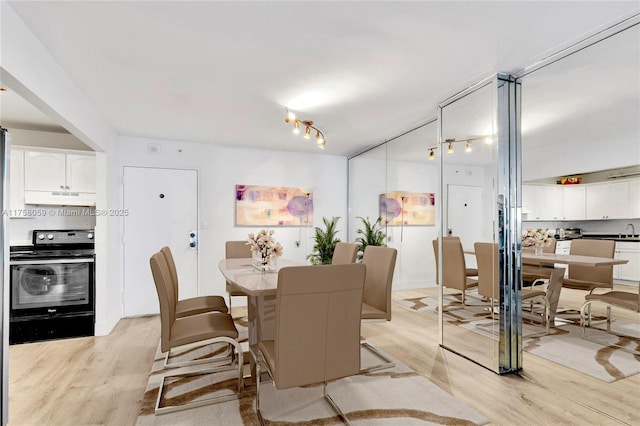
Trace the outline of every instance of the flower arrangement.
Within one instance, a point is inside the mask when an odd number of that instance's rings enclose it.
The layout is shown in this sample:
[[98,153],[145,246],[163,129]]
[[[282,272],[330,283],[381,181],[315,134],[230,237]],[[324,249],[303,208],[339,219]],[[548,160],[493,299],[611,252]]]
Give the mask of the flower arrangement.
[[555,232],[553,230],[545,229],[544,230],[540,228],[535,230],[528,228],[522,235],[522,246],[527,247],[539,245],[549,246],[554,237]]
[[269,269],[269,265],[272,260],[283,254],[283,248],[280,243],[277,242],[273,236],[274,230],[261,229],[255,236],[252,232],[248,236],[247,245],[249,245],[254,258],[257,258],[260,264],[255,266],[265,270]]

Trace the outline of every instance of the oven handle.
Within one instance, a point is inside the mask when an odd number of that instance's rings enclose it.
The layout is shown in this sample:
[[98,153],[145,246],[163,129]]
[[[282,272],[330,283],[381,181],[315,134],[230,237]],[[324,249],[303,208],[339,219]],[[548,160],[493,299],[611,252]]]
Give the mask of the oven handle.
[[10,261],[8,265],[30,265],[53,264],[60,264],[83,263],[93,263],[95,259],[91,258],[75,258],[73,259],[61,259],[39,260],[35,259],[29,260],[22,260]]

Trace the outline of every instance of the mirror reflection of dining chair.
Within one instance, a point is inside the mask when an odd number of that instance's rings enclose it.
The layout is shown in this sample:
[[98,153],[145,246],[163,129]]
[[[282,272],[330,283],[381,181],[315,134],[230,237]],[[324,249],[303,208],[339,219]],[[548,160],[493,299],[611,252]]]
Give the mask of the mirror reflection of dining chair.
[[[455,237],[444,237],[442,243],[443,256],[442,254],[442,265],[443,287],[460,291],[462,299],[461,306],[451,307],[443,310],[443,312],[459,309],[464,309],[466,302],[466,296],[467,290],[477,287],[478,283],[477,279],[470,278],[466,266],[463,248],[459,238]],[[438,239],[432,240],[436,263],[436,283],[440,285],[438,273],[439,258],[438,251]],[[476,268],[475,272],[476,276],[478,272]]]
[[[531,285],[532,287],[538,284],[548,283],[553,271],[553,265],[542,266],[528,262],[524,259],[522,262],[522,274],[523,282]],[[551,239],[549,243],[543,246],[543,253],[550,254],[554,254],[556,250],[556,239]],[[522,247],[523,252],[528,251],[533,252],[535,247]]]
[[[391,309],[391,294],[393,278],[397,255],[397,250],[394,248],[368,245],[365,249],[361,263],[366,266],[366,275],[362,305],[361,318],[364,321],[391,321],[392,312]],[[393,367],[395,363],[369,342],[363,340],[362,345],[384,361],[384,363],[370,367],[362,371],[363,373]]]
[[[592,294],[595,289],[613,289],[613,266],[586,266],[571,264],[568,269],[568,277],[563,280],[562,287],[588,291]],[[571,241],[570,254],[573,255],[592,256],[613,259],[615,252],[615,241],[611,240],[576,239]]]
[[[177,301],[171,276],[165,257],[162,252],[157,252],[150,259],[150,265],[159,301],[161,328],[160,350],[165,354],[164,370],[182,367],[191,367],[187,369],[174,370],[161,376],[155,408],[155,414],[160,414],[198,407],[239,398],[243,389],[243,374],[242,367],[243,351],[237,340],[238,332],[232,318],[229,314],[220,312],[210,312],[178,318],[176,314],[176,307]],[[237,369],[237,393],[217,396],[213,398],[181,404],[160,407],[166,379],[176,377],[200,375]],[[209,345],[218,343],[228,347],[228,356],[199,359],[169,363],[172,349],[183,347],[190,347],[195,344]]]
[[256,391],[255,406],[259,421],[264,425],[261,407],[261,372],[263,364],[277,389],[285,389],[323,383],[324,397],[340,417],[347,422],[346,416],[327,392],[328,382],[360,373],[360,333],[361,329],[360,316],[365,282],[366,266],[361,264],[351,264],[285,267],[279,271],[276,298],[276,320],[274,340],[261,340],[256,347],[251,347],[251,354],[256,361]]
[[331,264],[344,264],[355,263],[357,255],[358,249],[358,245],[354,243],[338,242],[335,247],[332,258]]
[[[252,257],[251,249],[246,240],[239,241],[225,241],[225,259],[248,258]],[[232,302],[232,297],[246,297],[247,294],[235,288],[228,280],[226,283],[226,290],[229,296],[229,312],[231,312]]]
[[[494,243],[475,242],[474,247],[478,265],[478,294],[491,300],[491,311],[492,321],[495,320],[495,304],[499,309],[500,303],[500,299],[499,276],[500,272],[499,265],[499,251],[498,244]],[[549,334],[550,320],[550,311],[549,304],[546,292],[542,290],[522,288],[521,297],[522,303],[527,302],[531,302],[531,312],[533,315],[533,303],[538,302],[543,304],[543,310],[541,323],[545,324],[545,334]],[[534,337],[534,335],[522,336],[525,337]]]
[[160,251],[165,258],[168,269],[171,276],[171,280],[174,286],[175,297],[177,301],[176,306],[176,316],[177,318],[215,311],[227,313],[228,309],[223,297],[215,295],[200,296],[184,299],[179,299],[179,284],[177,270],[172,252],[168,246],[164,246]]
[[626,336],[617,332],[612,332],[611,327],[612,320],[611,315],[611,306],[629,310],[633,312],[640,313],[640,285],[636,296],[636,292],[618,291],[611,291],[601,294],[595,293],[585,295],[585,301],[580,310],[581,338],[609,347],[613,346],[636,355],[640,355],[640,351],[621,345],[617,343],[605,342],[593,337],[590,337],[586,331],[591,315],[591,306],[594,302],[605,303],[607,312],[606,317],[606,331],[620,337]]

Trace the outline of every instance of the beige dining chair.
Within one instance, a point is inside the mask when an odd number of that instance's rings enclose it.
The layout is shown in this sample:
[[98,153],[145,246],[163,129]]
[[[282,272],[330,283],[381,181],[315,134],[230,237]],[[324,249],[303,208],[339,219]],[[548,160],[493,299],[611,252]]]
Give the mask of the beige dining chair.
[[[609,289],[613,289],[613,266],[597,266],[569,265],[568,272],[568,277],[563,280],[562,287],[581,290],[585,290],[591,292],[596,289],[600,288]],[[613,259],[615,251],[615,241],[610,240],[576,239],[571,241],[570,254],[575,255],[590,256],[608,258]]]
[[338,242],[335,247],[332,258],[331,264],[344,264],[355,263],[357,255],[358,249],[358,245],[354,243]]
[[327,382],[360,373],[360,313],[365,282],[366,266],[354,263],[350,264],[286,267],[279,270],[276,298],[275,340],[261,340],[256,347],[251,347],[251,354],[256,362],[256,392],[255,407],[260,423],[265,425],[260,407],[261,383],[261,370],[264,365],[276,388],[285,389],[322,383],[324,396],[341,418],[346,419],[345,415],[327,392]]
[[[225,259],[246,258],[251,258],[252,254],[250,248],[246,240],[239,241],[225,241]],[[226,284],[226,290],[229,295],[229,310],[231,310],[232,304],[232,297],[236,297],[247,296],[247,294],[239,290],[232,286],[232,284],[227,281]]]
[[[523,259],[522,264],[522,278],[524,282],[529,283],[533,286],[540,283],[547,282],[550,278],[553,271],[553,265],[545,266],[541,266],[529,263]],[[554,254],[556,250],[556,240],[552,239],[548,244],[543,246],[543,253]],[[533,247],[522,248],[523,252],[527,251],[532,252],[536,249]]]
[[[243,363],[237,361],[243,359],[243,351],[238,341],[238,332],[232,318],[229,314],[220,312],[211,312],[178,318],[176,314],[176,299],[170,271],[163,253],[158,251],[150,259],[150,265],[159,301],[160,309],[161,330],[160,349],[165,355],[164,369],[201,365],[200,367],[191,368],[186,371],[180,370],[168,373],[161,376],[155,408],[155,414],[161,414],[239,398],[243,389]],[[238,371],[237,393],[230,395],[222,395],[217,397],[190,403],[160,407],[166,378],[207,374],[234,369]],[[192,360],[179,362],[169,363],[172,349],[195,344],[222,344],[222,348],[228,348],[228,356]]]
[[[580,317],[581,335],[583,339],[592,341],[607,346],[613,346],[636,355],[640,355],[640,351],[628,348],[627,346],[623,346],[616,343],[604,342],[598,339],[588,336],[586,332],[586,327],[591,325],[591,306],[594,302],[605,303],[607,312],[606,319],[606,329],[608,333],[612,333],[611,326],[612,321],[611,316],[611,306],[629,310],[633,312],[640,313],[640,287],[639,285],[637,295],[635,292],[619,291],[611,291],[601,294],[586,294],[585,301],[580,310]],[[620,336],[618,332],[614,332],[615,336]]]
[[215,311],[227,313],[228,309],[223,297],[215,295],[200,296],[181,300],[179,297],[179,284],[177,270],[172,252],[168,246],[164,246],[160,251],[165,258],[168,269],[171,277],[171,281],[174,286],[174,293],[177,301],[176,306],[176,316],[177,318],[209,312]]
[[[478,285],[478,280],[469,277],[465,261],[464,252],[460,240],[456,237],[444,237],[442,243],[443,257],[442,266],[443,286],[447,288],[454,289],[460,291],[462,296],[461,306],[447,309],[446,311],[464,308],[466,301],[466,291]],[[438,252],[438,240],[434,239],[432,243],[436,261],[436,283],[440,285],[438,274],[439,257]]]
[[[394,273],[397,255],[397,250],[393,248],[367,245],[365,249],[361,263],[366,266],[366,275],[361,313],[362,320],[375,320],[390,321],[392,316],[391,305],[391,293]],[[366,372],[393,367],[395,363],[369,342],[363,341],[362,346],[368,349],[385,362],[368,368],[361,372]]]
[[[497,243],[489,243],[477,242],[473,244],[478,266],[478,292],[480,295],[490,299],[491,303],[491,314],[493,320],[494,318],[494,309],[495,305],[500,306],[499,270],[499,248]],[[545,325],[545,334],[549,334],[550,320],[550,312],[549,303],[546,292],[542,290],[522,288],[521,293],[521,297],[522,303],[527,302],[531,302],[531,313],[534,314],[533,303],[538,302],[543,304],[543,311],[541,323]],[[522,337],[534,337],[533,335]]]

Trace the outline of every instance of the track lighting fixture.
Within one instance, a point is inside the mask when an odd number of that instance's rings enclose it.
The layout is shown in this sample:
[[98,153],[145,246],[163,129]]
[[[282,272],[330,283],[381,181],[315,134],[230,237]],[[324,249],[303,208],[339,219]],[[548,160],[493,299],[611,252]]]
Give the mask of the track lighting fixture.
[[[449,139],[445,139],[442,145],[447,144],[447,153],[450,154],[454,153],[454,149],[453,144],[458,143],[465,143],[465,152],[470,153],[472,150],[472,142],[478,140],[483,140],[483,145],[488,146],[492,144],[492,138],[489,136],[483,136],[479,137],[469,138],[457,140],[453,138]],[[433,146],[427,148],[429,152],[428,159],[431,160],[435,159],[435,155],[434,150],[438,148],[438,146]]]
[[288,123],[293,122],[293,134],[300,134],[300,126],[305,126],[305,131],[303,137],[310,140],[312,130],[316,131],[316,135],[315,137],[317,144],[320,149],[324,149],[326,144],[326,140],[322,131],[316,127],[314,125],[313,121],[309,120],[303,120],[296,117],[294,113],[287,108],[286,111],[287,113],[285,118],[285,122]]

